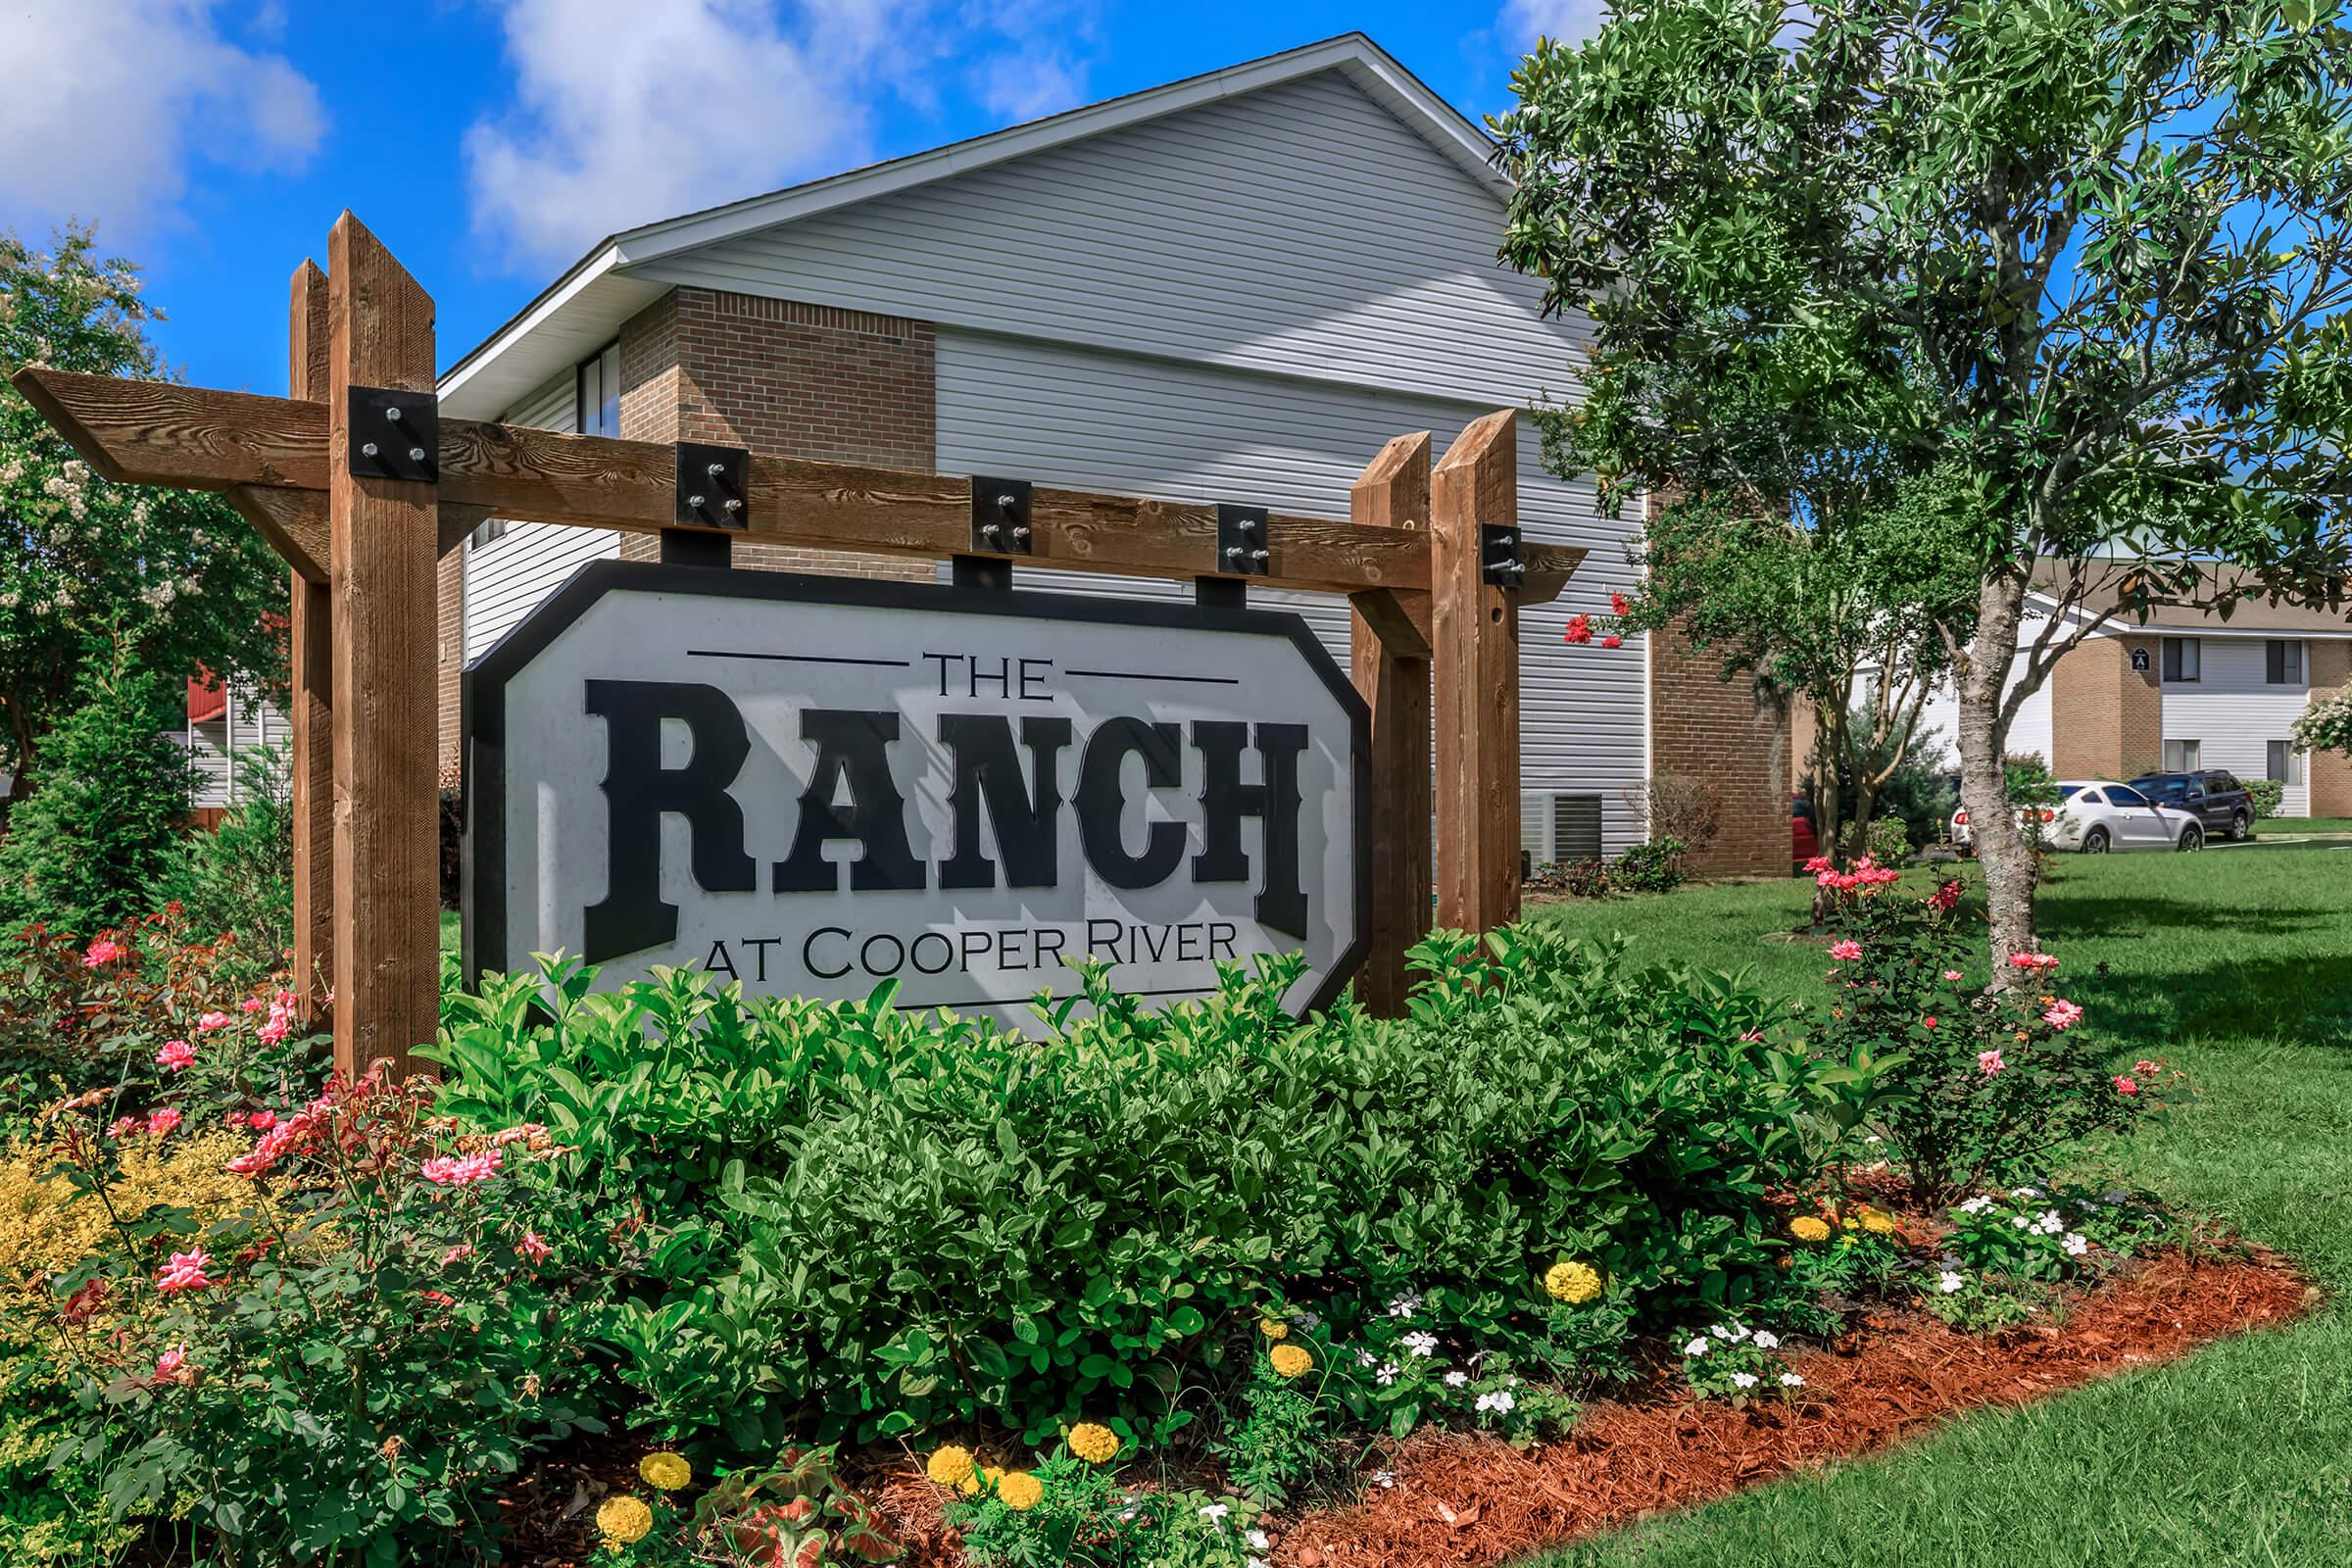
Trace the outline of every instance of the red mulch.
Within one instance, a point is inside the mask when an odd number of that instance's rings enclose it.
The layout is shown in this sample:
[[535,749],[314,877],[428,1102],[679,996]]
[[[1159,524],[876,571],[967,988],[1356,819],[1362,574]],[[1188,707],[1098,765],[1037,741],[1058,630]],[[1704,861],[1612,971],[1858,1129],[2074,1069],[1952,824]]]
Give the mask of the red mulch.
[[2230,1333],[2293,1319],[2318,1296],[2271,1253],[2201,1262],[2170,1251],[2076,1301],[2062,1328],[2028,1328],[1989,1338],[1968,1337],[1922,1313],[1876,1318],[1853,1353],[1811,1352],[1796,1360],[1810,1397],[1790,1405],[1768,1400],[1740,1411],[1720,1400],[1591,1404],[1563,1441],[1523,1454],[1491,1438],[1429,1432],[1406,1441],[1391,1462],[1396,1485],[1346,1510],[1310,1515],[1283,1530],[1278,1559],[1297,1568],[1405,1568],[1496,1563],[1529,1550],[1710,1499],[1797,1469],[1886,1448],[1972,1408],[2021,1405],[2091,1380],[2174,1357]]

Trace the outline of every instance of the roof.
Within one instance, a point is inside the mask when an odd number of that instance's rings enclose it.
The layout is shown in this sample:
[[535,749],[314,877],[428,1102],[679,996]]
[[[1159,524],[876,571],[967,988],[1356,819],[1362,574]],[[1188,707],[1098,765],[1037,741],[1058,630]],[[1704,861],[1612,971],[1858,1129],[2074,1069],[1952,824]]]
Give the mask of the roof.
[[1152,121],[1211,102],[1337,70],[1503,201],[1511,186],[1492,162],[1493,143],[1486,134],[1362,32],[1352,32],[926,151],[618,232],[600,242],[513,318],[441,373],[439,390],[444,412],[461,417],[497,418],[529,392],[612,339],[625,320],[668,291],[668,282],[630,275],[632,267]]
[[[2272,604],[2256,594],[2238,602],[2227,616],[2211,611],[2161,607],[2141,614],[2128,612],[2117,615],[2102,631],[2124,632],[2141,630],[2204,636],[2277,636],[2281,634],[2352,638],[2352,609],[2332,611],[2290,603]],[[2118,558],[2095,568],[2080,607],[2089,614],[2104,614],[2114,610],[2120,599],[2120,587],[2139,562],[2130,558]],[[2046,596],[2061,589],[2071,564],[2047,560],[2037,563],[2033,576],[2036,591]],[[2216,586],[2251,580],[2231,568],[2220,567],[2215,571]]]

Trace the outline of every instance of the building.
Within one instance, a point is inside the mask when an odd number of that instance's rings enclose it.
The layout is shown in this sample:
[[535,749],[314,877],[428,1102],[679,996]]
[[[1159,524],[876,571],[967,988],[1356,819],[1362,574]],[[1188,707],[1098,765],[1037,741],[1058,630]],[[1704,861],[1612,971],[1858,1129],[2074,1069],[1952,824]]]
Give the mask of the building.
[[[1440,450],[1482,412],[1575,395],[1589,326],[1541,313],[1542,285],[1495,261],[1508,185],[1491,166],[1488,138],[1365,37],[1348,35],[892,162],[625,231],[604,241],[441,378],[447,414],[658,442],[697,440],[784,454],[1345,517],[1349,484],[1391,434],[1429,428]],[[1565,623],[1630,582],[1625,521],[1598,516],[1591,488],[1544,473],[1529,428],[1521,433],[1521,520],[1536,538],[1586,546],[1586,564],[1561,601],[1523,612],[1523,776],[1527,848],[1539,860],[1608,854],[1642,837],[1635,797],[1653,764],[1704,774],[1726,789],[1725,833],[1710,869],[1787,873],[1781,718],[1675,644],[1568,647]],[[442,564],[443,766],[456,769],[459,674],[576,567],[599,556],[654,557],[656,540],[527,521],[489,521]],[[945,564],[736,547],[737,565],[932,579]],[[1179,584],[1018,568],[1022,587],[1098,594],[1177,595]],[[1348,611],[1338,598],[1259,592],[1254,601],[1298,610],[1345,663]]]
[[[2352,759],[2337,753],[2308,755],[2294,750],[2287,730],[2315,697],[2352,685],[2352,619],[2341,613],[2253,601],[2239,605],[2230,616],[2185,610],[2155,610],[2144,624],[2126,615],[2104,623],[2057,662],[2044,685],[2022,702],[2006,745],[2010,755],[2039,754],[2060,778],[2123,779],[2157,770],[2222,769],[2244,779],[2275,779],[2282,784],[2281,815],[2352,816]],[[1935,742],[1956,760],[1956,707],[1947,689],[1931,698],[1922,720],[1941,731]],[[2030,644],[2059,607],[2046,592],[2032,599],[2020,642]],[[2076,616],[2107,614],[2116,603],[2110,583],[2068,612]],[[2059,579],[2046,567],[2037,576],[2047,586]]]

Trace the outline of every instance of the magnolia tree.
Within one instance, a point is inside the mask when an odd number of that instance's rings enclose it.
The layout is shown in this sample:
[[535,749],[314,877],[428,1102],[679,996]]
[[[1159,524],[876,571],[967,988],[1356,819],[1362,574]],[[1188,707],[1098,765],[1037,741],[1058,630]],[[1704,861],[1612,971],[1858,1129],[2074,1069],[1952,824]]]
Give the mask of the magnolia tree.
[[1819,338],[1902,366],[1909,396],[1884,402],[1883,443],[1968,493],[1965,527],[1941,542],[1969,577],[1968,612],[1937,624],[1957,694],[1962,789],[1984,863],[1996,973],[2034,944],[2034,862],[2003,786],[2002,756],[2014,716],[2065,654],[2111,619],[2172,605],[2228,611],[2246,596],[2338,604],[2346,582],[2344,428],[2352,376],[2346,212],[2352,205],[2352,42],[2340,4],[2078,0],[2062,5],[1859,0],[1627,0],[1595,37],[1574,48],[1543,42],[1513,77],[1518,106],[1495,122],[1501,161],[1517,181],[1502,255],[1548,281],[1550,304],[1592,314],[1596,373],[1662,365],[1696,385],[1744,375]]
[[[33,409],[0,379],[0,758],[16,776],[16,792],[38,780],[42,737],[83,695],[92,670],[145,669],[175,679],[205,669],[269,689],[283,687],[286,573],[261,539],[215,495],[111,484],[94,474]],[[125,261],[100,257],[87,230],[68,229],[44,255],[0,232],[0,378],[27,364],[97,374],[154,378],[163,372],[143,328],[157,315],[141,301],[135,270]]]

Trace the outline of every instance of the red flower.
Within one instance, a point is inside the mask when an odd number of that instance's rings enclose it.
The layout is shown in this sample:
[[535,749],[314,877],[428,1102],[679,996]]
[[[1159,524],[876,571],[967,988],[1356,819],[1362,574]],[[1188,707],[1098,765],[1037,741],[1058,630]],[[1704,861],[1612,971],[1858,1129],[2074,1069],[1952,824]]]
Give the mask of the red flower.
[[2118,1076],[2113,1081],[2118,1092],[2127,1096],[2135,1096],[2138,1091],[2138,1085],[2135,1080],[2128,1076]]
[[1564,641],[1572,645],[1585,645],[1592,642],[1592,635],[1589,619],[1586,615],[1579,613],[1570,617],[1564,635]]
[[1613,591],[1610,596],[1612,613],[1619,616],[1623,616],[1630,612],[1630,603],[1626,596],[1620,592]]
[[1599,646],[1604,649],[1615,649],[1622,646],[1622,638],[1615,634],[1609,634],[1600,639]]

